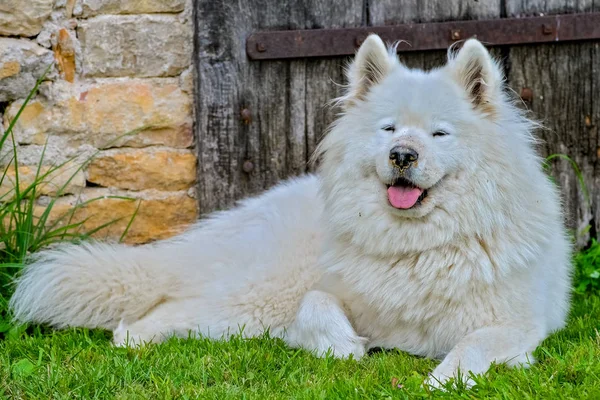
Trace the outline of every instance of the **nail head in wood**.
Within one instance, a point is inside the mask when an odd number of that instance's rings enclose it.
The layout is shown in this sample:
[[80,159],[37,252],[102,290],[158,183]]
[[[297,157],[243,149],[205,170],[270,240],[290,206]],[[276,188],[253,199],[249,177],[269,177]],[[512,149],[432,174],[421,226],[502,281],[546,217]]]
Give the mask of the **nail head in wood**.
[[251,123],[252,119],[252,115],[249,109],[245,108],[241,110],[241,119],[243,123],[247,125]]
[[545,35],[549,35],[553,34],[554,30],[552,26],[547,24],[543,24],[542,27],[542,33]]
[[254,169],[254,164],[250,160],[246,160],[243,164],[242,168],[245,173],[249,173],[253,171]]
[[529,88],[525,87],[527,88],[522,88],[520,95],[521,99],[526,102],[531,103],[533,99],[533,92],[531,88]]

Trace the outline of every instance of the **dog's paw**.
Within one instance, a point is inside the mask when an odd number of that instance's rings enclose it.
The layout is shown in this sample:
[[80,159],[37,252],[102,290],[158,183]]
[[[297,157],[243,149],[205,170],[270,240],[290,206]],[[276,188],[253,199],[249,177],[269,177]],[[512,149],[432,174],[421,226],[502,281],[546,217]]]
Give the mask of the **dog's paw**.
[[287,343],[293,347],[300,347],[320,357],[330,354],[337,358],[348,358],[352,355],[354,359],[359,359],[365,355],[367,339],[357,335],[343,309],[340,300],[330,293],[315,290],[309,292],[305,295],[297,312],[296,319],[287,331],[285,339]]
[[304,343],[298,344],[298,346],[312,352],[318,357],[324,357],[330,355],[336,358],[347,359],[351,357],[356,360],[361,359],[366,353],[366,346],[367,339],[356,336],[357,337],[337,338],[337,340],[330,340],[331,338],[327,337],[323,337],[313,341],[304,341]]
[[366,353],[366,349],[365,345],[368,339],[360,337],[356,337],[344,342],[338,342],[321,351],[321,356],[325,356],[327,353],[331,352],[332,355],[337,358],[346,359],[352,357],[356,360],[361,359]]
[[113,342],[115,346],[120,347],[142,347],[147,341],[144,340],[142,335],[138,333],[132,332],[131,328],[125,325],[124,321],[120,321],[119,325],[113,332]]
[[363,357],[366,353],[366,347],[367,339],[359,336],[350,334],[346,335],[335,332],[316,332],[299,329],[294,329],[285,337],[286,341],[290,346],[303,349],[313,353],[316,357],[323,357],[330,355],[336,358],[346,359],[352,357],[357,360]]
[[424,386],[437,390],[445,391],[449,381],[453,380],[453,386],[461,385],[467,388],[471,388],[475,383],[471,376],[463,373],[456,369],[446,367],[442,363],[432,372],[424,382]]
[[130,338],[128,329],[125,326],[124,322],[121,320],[117,328],[113,332],[113,344],[118,347],[128,347],[133,342]]

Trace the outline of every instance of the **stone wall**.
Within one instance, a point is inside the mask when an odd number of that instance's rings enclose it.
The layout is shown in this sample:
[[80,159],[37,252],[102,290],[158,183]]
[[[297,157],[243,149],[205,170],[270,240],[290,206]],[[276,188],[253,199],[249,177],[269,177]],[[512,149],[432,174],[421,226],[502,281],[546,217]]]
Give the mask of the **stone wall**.
[[[26,106],[14,130],[17,139],[21,178],[32,180],[43,151],[45,168],[67,162],[41,190],[43,195],[38,199],[40,212],[53,194],[74,175],[52,213],[57,216],[77,203],[97,198],[76,213],[75,220],[85,221],[85,229],[91,229],[119,218],[118,222],[99,232],[97,236],[119,237],[133,213],[137,215],[127,237],[128,242],[139,243],[170,236],[197,219],[198,207],[195,194],[196,166],[193,131],[193,28],[191,0],[5,0],[0,3],[0,107],[5,129],[16,114],[28,93],[49,65],[53,65],[37,96]],[[77,168],[91,156],[95,156],[82,171]]]

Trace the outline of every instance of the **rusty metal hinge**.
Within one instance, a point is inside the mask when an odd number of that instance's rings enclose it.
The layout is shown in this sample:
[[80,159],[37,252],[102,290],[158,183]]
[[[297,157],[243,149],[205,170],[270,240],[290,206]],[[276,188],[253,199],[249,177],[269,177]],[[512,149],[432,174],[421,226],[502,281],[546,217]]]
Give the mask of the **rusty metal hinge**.
[[378,33],[384,41],[392,42],[402,40],[398,47],[398,52],[446,49],[456,41],[475,37],[490,46],[574,41],[600,39],[600,13],[584,13],[534,17],[487,20],[459,21],[436,23],[408,24],[389,26],[336,29],[324,29],[256,32],[247,39],[246,46],[247,55],[254,60],[265,60],[352,55],[369,33]]

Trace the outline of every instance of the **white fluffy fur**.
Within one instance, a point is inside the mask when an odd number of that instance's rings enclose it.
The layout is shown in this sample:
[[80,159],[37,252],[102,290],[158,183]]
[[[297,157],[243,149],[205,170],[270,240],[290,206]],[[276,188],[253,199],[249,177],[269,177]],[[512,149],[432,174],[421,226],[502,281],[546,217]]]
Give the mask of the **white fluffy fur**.
[[[231,210],[215,214],[176,239],[138,247],[102,244],[68,245],[40,253],[19,280],[11,305],[18,320],[48,323],[58,327],[81,326],[114,329],[115,343],[159,341],[165,336],[198,333],[218,339],[243,327],[245,336],[259,335],[266,328],[292,345],[323,353],[331,349],[335,355],[360,357],[371,347],[397,348],[422,356],[444,358],[429,378],[433,386],[456,375],[458,370],[484,373],[493,361],[514,365],[531,361],[530,352],[552,331],[563,326],[569,306],[570,245],[565,232],[557,190],[542,172],[541,163],[533,148],[532,125],[505,96],[500,70],[480,43],[470,39],[445,67],[428,72],[407,69],[392,55],[377,36],[367,38],[349,71],[349,91],[341,100],[344,110],[318,149],[322,162],[318,175],[291,180]],[[430,193],[420,206],[407,210],[396,210],[389,205],[385,187],[397,175],[387,156],[395,144],[417,149],[420,163],[409,171],[411,180]],[[434,138],[431,133],[442,129],[450,134]],[[381,128],[393,123],[395,133]]]

